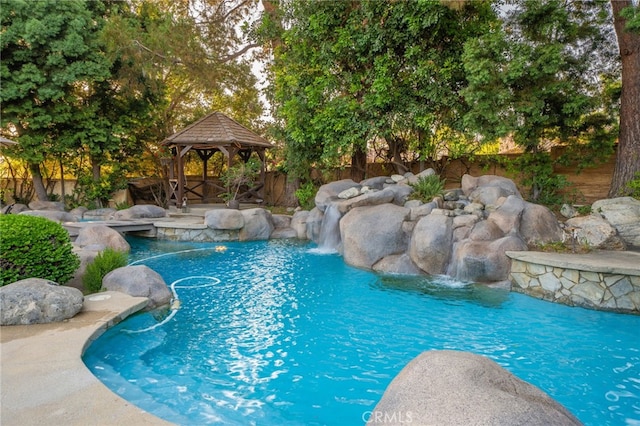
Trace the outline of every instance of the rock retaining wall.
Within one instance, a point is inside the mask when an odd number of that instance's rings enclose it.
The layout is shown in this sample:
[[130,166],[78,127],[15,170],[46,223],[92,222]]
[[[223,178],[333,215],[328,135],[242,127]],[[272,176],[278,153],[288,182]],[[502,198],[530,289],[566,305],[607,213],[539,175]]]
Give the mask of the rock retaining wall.
[[562,255],[557,253],[534,253],[508,252],[507,255],[512,258],[510,277],[512,284],[512,290],[542,299],[573,306],[579,306],[587,308],[627,313],[640,314],[640,268],[626,268],[615,265],[615,261],[621,261],[626,256],[629,265],[637,265],[640,260],[640,253],[617,252],[618,259],[607,259],[610,254],[599,252],[581,256],[582,263],[564,264]]

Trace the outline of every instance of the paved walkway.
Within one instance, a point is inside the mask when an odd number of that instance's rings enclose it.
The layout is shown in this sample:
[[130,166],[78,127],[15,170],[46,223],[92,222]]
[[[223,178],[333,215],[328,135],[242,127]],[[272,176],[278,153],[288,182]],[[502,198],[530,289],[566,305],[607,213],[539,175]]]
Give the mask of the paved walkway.
[[147,302],[147,298],[133,297],[117,292],[105,292],[86,297],[82,311],[70,320],[61,323],[0,327],[1,381],[0,425],[5,426],[51,426],[165,425],[171,424],[141,410],[112,392],[93,375],[82,361],[81,357],[85,347],[108,327],[144,307]]

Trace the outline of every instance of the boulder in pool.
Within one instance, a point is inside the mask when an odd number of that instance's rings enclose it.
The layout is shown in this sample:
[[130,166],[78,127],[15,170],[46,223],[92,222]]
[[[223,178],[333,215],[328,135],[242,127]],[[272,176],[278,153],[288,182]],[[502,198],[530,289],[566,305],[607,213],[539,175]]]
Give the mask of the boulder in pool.
[[428,425],[525,425],[531,426],[566,425],[581,425],[580,421],[565,408],[538,388],[518,378],[488,358],[472,353],[442,350],[422,353],[408,364],[389,385],[382,398],[368,418],[368,425],[384,424],[389,425],[413,424]]

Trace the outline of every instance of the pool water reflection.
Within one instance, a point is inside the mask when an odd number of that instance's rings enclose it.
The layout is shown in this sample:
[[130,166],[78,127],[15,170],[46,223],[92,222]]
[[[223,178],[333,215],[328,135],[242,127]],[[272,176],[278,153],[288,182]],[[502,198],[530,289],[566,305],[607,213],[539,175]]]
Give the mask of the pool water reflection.
[[587,424],[640,424],[640,317],[599,312],[553,304],[522,295],[440,278],[387,276],[348,267],[338,255],[323,255],[310,252],[310,245],[284,241],[213,244],[182,243],[132,239],[132,261],[139,261],[160,273],[168,284],[175,283],[181,306],[167,322],[169,311],[134,315],[108,331],[88,349],[83,359],[92,372],[116,393],[153,414],[178,424],[342,425],[363,423],[394,376],[415,356],[428,349],[448,349],[468,351],[490,357],[517,376],[543,389]]

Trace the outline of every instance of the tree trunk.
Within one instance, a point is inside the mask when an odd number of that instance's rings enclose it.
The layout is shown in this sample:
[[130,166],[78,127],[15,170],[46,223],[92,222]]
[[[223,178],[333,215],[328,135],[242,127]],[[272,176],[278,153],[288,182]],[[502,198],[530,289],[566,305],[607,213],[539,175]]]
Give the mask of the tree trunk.
[[49,199],[44,185],[41,171],[39,163],[29,163],[28,167],[32,177],[34,189],[38,200],[43,201],[49,201]]
[[609,197],[624,195],[627,191],[626,187],[628,182],[633,179],[636,173],[640,172],[640,40],[640,34],[625,31],[626,19],[620,16],[620,11],[626,7],[632,7],[632,0],[611,0],[614,19],[614,25],[622,61],[622,86],[620,110],[620,126],[616,162],[609,192]]
[[367,153],[363,148],[356,144],[352,155],[351,168],[351,179],[356,182],[359,182],[365,179],[366,169]]

